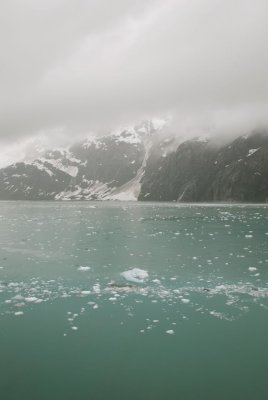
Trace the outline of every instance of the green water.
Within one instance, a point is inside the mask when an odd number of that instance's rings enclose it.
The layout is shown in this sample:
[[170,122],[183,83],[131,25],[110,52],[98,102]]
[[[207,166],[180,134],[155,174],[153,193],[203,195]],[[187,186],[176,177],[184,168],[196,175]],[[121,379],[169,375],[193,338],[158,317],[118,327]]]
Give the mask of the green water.
[[[0,202],[0,400],[116,399],[221,400],[267,400],[268,394],[268,206],[214,205],[141,204],[104,202],[100,203]],[[143,274],[133,283],[133,271],[136,267]]]

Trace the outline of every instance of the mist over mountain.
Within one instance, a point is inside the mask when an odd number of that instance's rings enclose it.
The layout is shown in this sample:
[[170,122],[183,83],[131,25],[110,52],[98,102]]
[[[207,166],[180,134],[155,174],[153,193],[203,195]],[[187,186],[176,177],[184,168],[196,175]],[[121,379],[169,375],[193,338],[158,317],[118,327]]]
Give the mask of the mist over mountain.
[[102,136],[123,126],[133,126],[136,122],[165,115],[172,116],[173,132],[185,140],[206,132],[213,132],[224,141],[249,131],[267,122],[268,88],[267,78],[268,62],[268,28],[267,21],[268,5],[266,0],[246,0],[226,1],[204,0],[151,0],[145,1],[115,0],[111,2],[97,0],[71,2],[67,0],[41,2],[30,0],[12,0],[0,4],[0,40],[1,46],[0,141],[2,152],[0,159],[1,167],[22,158],[34,140],[44,141],[47,148],[70,145],[81,140],[91,132]]
[[265,202],[268,197],[268,138],[267,131],[256,130],[247,135],[243,135],[222,144],[213,136],[201,136],[185,140],[168,132],[165,120],[147,121],[122,131],[113,132],[108,135],[89,137],[70,146],[46,150],[33,160],[15,163],[0,169],[0,200],[120,200],[198,202],[223,201],[254,202]]

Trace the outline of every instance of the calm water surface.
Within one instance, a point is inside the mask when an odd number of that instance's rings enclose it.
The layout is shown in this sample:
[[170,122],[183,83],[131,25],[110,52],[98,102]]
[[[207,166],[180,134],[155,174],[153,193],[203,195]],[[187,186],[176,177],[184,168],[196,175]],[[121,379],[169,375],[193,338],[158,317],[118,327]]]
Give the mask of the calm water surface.
[[267,400],[268,394],[268,206],[187,205],[146,203],[142,204],[105,202],[100,203],[6,202],[0,202],[0,399],[7,400],[106,400],[163,400]]

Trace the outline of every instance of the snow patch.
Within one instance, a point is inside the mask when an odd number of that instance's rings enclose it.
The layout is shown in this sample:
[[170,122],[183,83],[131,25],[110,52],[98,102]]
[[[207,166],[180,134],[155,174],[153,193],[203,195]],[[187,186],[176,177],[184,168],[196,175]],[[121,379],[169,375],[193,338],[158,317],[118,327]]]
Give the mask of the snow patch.
[[256,149],[250,149],[247,155],[247,157],[249,157],[253,155],[255,153],[260,149],[260,147]]

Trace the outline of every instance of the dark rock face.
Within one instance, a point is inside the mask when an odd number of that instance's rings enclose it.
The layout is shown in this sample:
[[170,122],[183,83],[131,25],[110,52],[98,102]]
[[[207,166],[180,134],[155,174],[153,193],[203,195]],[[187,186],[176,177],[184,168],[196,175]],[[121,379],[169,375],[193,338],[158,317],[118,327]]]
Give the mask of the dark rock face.
[[147,163],[147,167],[143,178],[139,200],[162,201],[199,201],[202,197],[204,189],[208,184],[208,176],[211,172],[210,170],[215,151],[209,147],[207,141],[186,141],[180,145],[176,151],[167,155],[159,157],[157,154],[153,153]]
[[261,133],[255,133],[248,137],[241,137],[229,144],[220,148],[207,141],[191,140],[181,144],[176,151],[164,157],[156,153],[152,153],[147,163],[147,167],[143,178],[139,200],[156,201],[176,201],[191,202],[214,201],[261,202],[265,202],[268,197],[268,136]]
[[236,140],[230,145],[219,151],[217,156],[216,173],[213,181],[207,191],[206,196],[209,199],[215,200],[255,202],[265,202],[268,198],[268,135],[256,134],[249,137],[241,137]]
[[0,200],[52,200],[59,191],[64,189],[69,184],[71,176],[59,170],[54,169],[54,171],[46,170],[44,165],[44,169],[40,169],[34,165],[22,163],[17,163],[0,170]]

